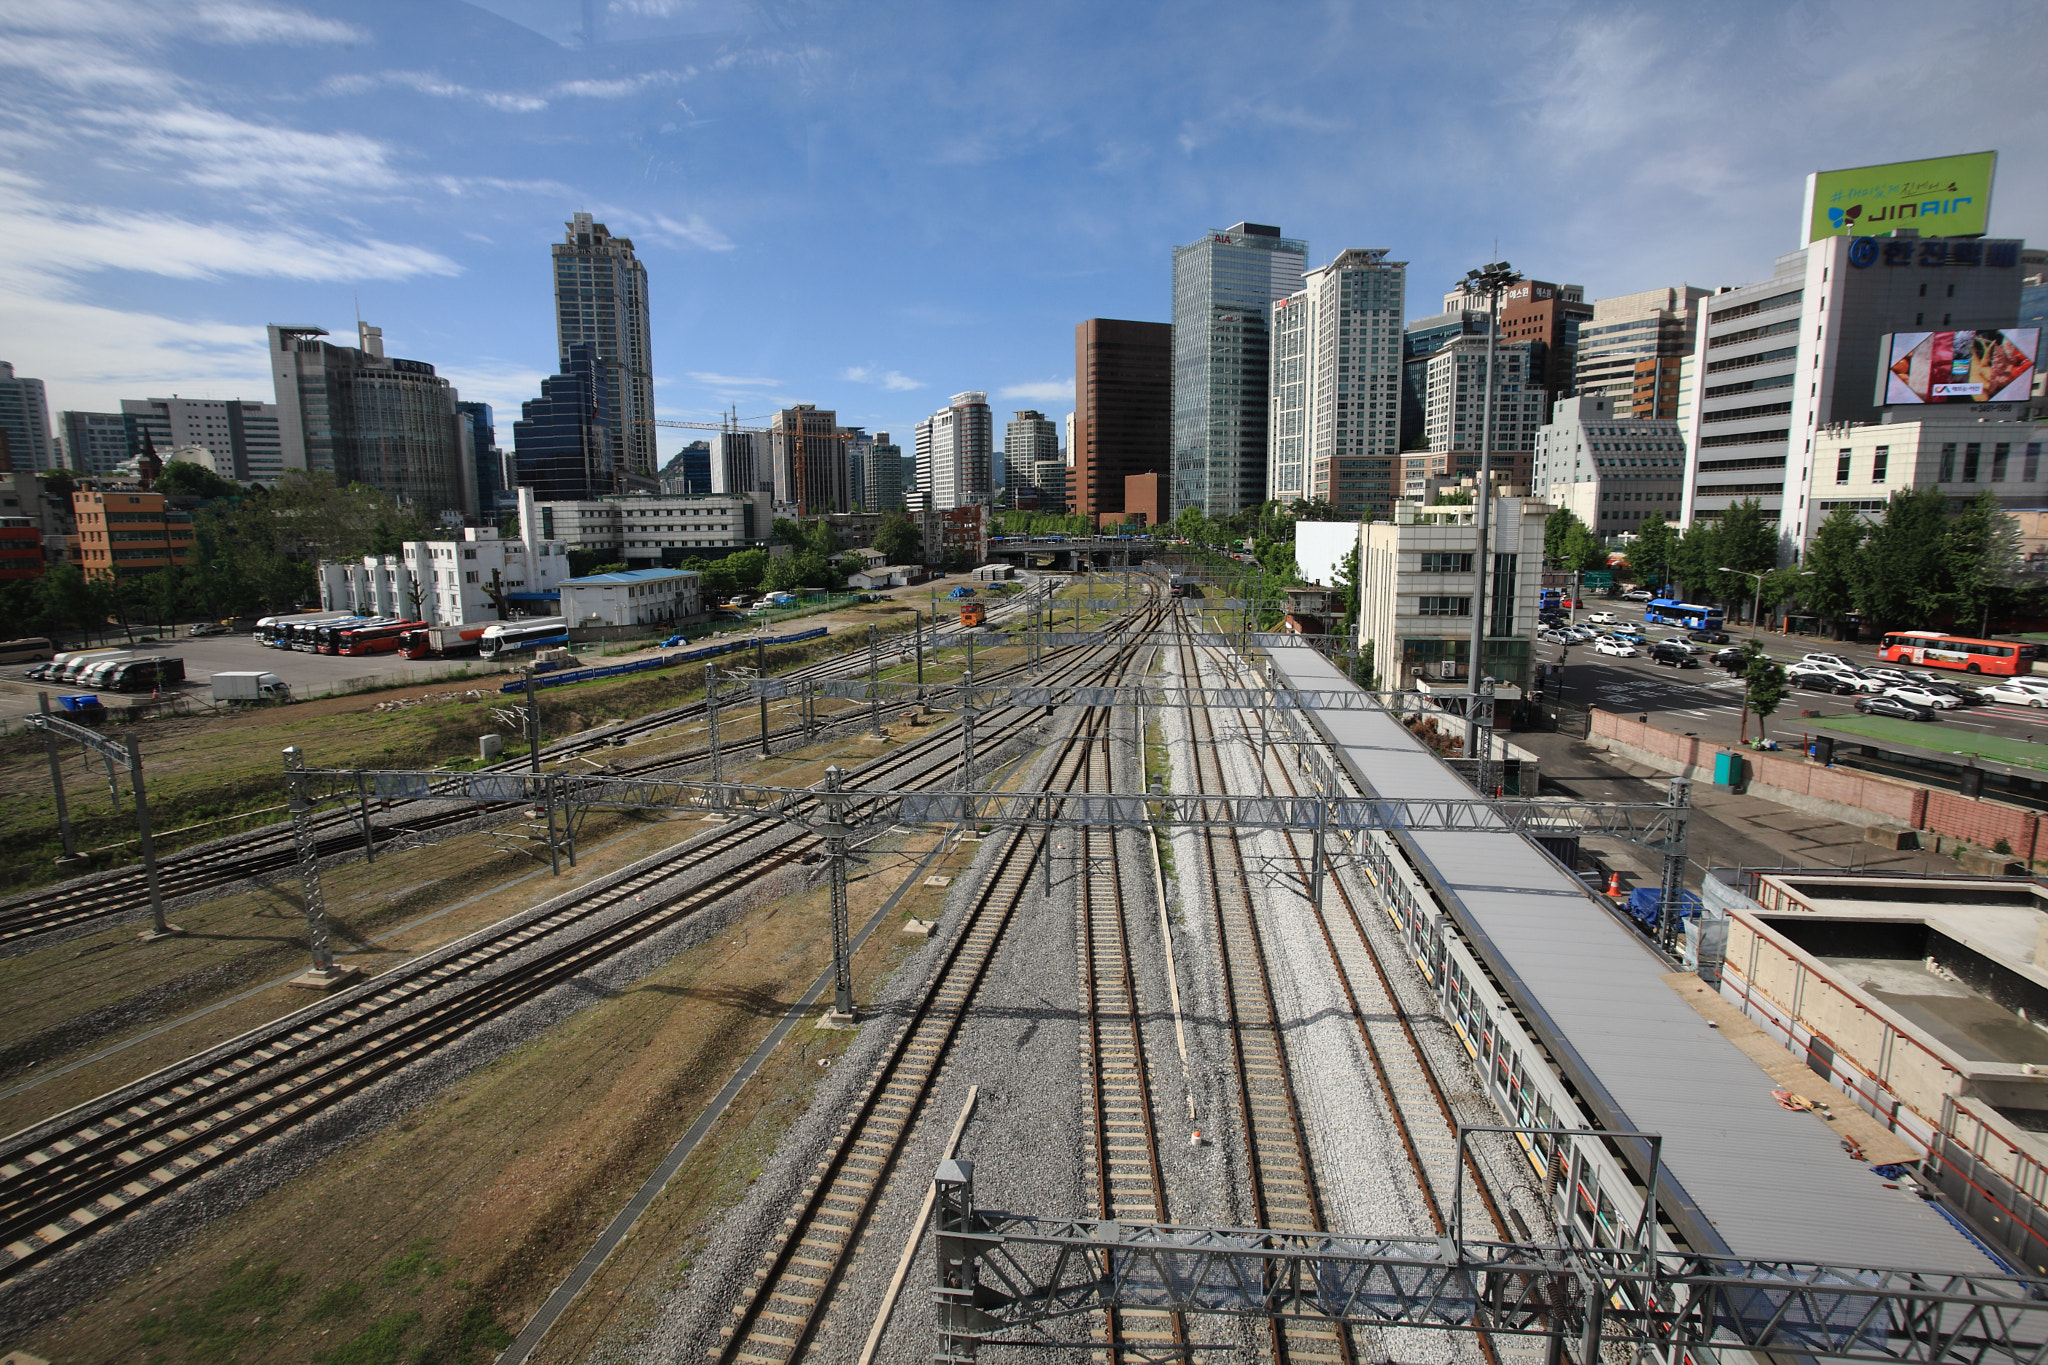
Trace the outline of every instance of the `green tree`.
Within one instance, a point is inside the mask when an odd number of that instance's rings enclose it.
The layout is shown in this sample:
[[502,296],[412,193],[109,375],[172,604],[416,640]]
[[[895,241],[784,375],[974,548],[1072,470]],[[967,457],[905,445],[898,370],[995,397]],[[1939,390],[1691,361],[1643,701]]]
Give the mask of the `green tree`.
[[1362,545],[1354,544],[1345,558],[1337,573],[1335,587],[1339,589],[1348,627],[1355,633],[1356,625],[1360,618],[1362,591]]
[[1172,534],[1195,545],[1207,546],[1218,543],[1220,538],[1214,524],[1198,505],[1189,504],[1177,515],[1172,524]]
[[1638,527],[1636,544],[1629,551],[1629,562],[1637,577],[1660,588],[1668,578],[1680,533],[1665,519],[1661,512],[1654,512]]
[[1949,603],[1945,556],[1946,499],[1937,486],[1895,491],[1888,501],[1883,518],[1869,529],[1851,570],[1857,607],[1879,629],[1915,629],[1931,624]]
[[167,495],[196,497],[209,500],[237,496],[242,492],[236,485],[221,477],[205,466],[188,461],[176,460],[166,465],[154,485],[154,490]]
[[903,513],[891,513],[884,516],[874,540],[874,548],[884,555],[890,565],[922,563],[921,533],[916,521]]
[[1451,506],[1472,505],[1474,501],[1473,490],[1461,487],[1442,488],[1431,501],[1431,506]]
[[1606,564],[1606,552],[1590,528],[1575,519],[1566,532],[1559,563],[1567,571],[1579,571],[1600,568]]
[[1579,524],[1579,520],[1570,509],[1561,506],[1556,508],[1546,516],[1544,524],[1544,554],[1546,559],[1554,564],[1562,565],[1566,558],[1565,541],[1571,527]]
[[1827,621],[1834,622],[1848,615],[1856,606],[1856,560],[1861,551],[1868,527],[1861,517],[1851,509],[1842,506],[1829,515],[1816,530],[1801,564],[1810,576],[1802,581],[1799,594],[1806,607]]
[[1952,609],[1959,627],[1987,634],[1992,613],[2008,611],[2021,570],[2021,539],[2017,520],[2001,510],[1995,493],[1987,488],[1979,497],[1963,507],[1947,528],[1943,548],[1944,569],[1953,603]]
[[1759,739],[1765,737],[1765,721],[1781,704],[1786,691],[1786,672],[1782,665],[1762,655],[1761,649],[1745,650],[1749,658],[1742,675],[1745,687],[1743,732],[1746,738],[1747,713],[1755,712],[1759,723]]
[[1356,520],[1353,515],[1340,509],[1333,503],[1325,499],[1297,499],[1287,509],[1286,515],[1289,521],[1338,522]]
[[865,571],[868,561],[858,553],[849,552],[832,562],[834,576],[842,583],[853,575]]
[[1738,574],[1769,573],[1778,563],[1779,543],[1777,523],[1765,517],[1757,499],[1746,499],[1729,508],[1715,521],[1712,542],[1716,562],[1700,566],[1707,571],[1734,570],[1737,574],[1715,572],[1711,581],[1714,585],[1717,600],[1738,600],[1753,596],[1754,581]]

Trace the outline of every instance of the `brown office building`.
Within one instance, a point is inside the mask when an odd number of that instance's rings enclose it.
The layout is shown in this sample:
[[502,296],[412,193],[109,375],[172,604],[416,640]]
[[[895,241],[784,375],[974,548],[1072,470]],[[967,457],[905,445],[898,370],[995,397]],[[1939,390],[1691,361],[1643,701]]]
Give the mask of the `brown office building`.
[[1579,327],[1593,318],[1593,306],[1585,301],[1583,287],[1524,279],[1505,291],[1501,300],[1501,339],[1508,342],[1526,341],[1537,343],[1532,353],[1534,376],[1553,401],[1570,393],[1574,385],[1574,364]]
[[191,513],[170,509],[164,495],[146,492],[86,490],[71,494],[78,534],[69,538],[73,561],[88,579],[131,577],[160,569],[185,567],[191,553],[194,534]]
[[1632,416],[1637,419],[1675,420],[1677,414],[1682,357],[1676,355],[1660,356],[1636,360],[1634,367],[1635,386],[1633,393]]
[[1092,318],[1076,326],[1076,401],[1068,497],[1074,513],[1100,520],[1101,514],[1125,512],[1125,479],[1132,475],[1154,473],[1171,478],[1173,328],[1171,324]]

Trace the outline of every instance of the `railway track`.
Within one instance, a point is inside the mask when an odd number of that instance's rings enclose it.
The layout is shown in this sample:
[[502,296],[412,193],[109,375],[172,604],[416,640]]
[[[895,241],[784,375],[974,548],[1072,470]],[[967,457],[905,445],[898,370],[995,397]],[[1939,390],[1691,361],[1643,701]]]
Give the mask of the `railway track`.
[[[22,896],[0,904],[0,952],[17,949],[37,937],[148,909],[147,879],[141,867],[135,866]],[[234,841],[165,855],[157,861],[162,895],[172,900],[295,868],[297,861],[290,825],[282,823],[236,835]],[[707,713],[700,701],[650,714],[623,725],[573,738],[542,749],[544,758],[556,762],[608,748],[625,738],[700,719]],[[468,806],[452,811],[433,811],[370,823],[374,850],[475,818],[487,808]],[[356,814],[336,810],[315,817],[320,857],[338,856],[362,847],[365,840]],[[866,671],[865,646],[791,671],[789,679],[808,680],[854,676]],[[652,772],[708,759],[708,745],[618,767],[625,774]],[[771,730],[771,742],[807,733],[800,724]],[[494,765],[483,771],[517,771],[527,763],[523,758]],[[885,713],[897,713],[910,703],[886,704]]]
[[[1081,829],[1077,904],[1078,957],[1081,968],[1080,997],[1088,1039],[1093,1179],[1097,1216],[1129,1222],[1170,1222],[1142,1028],[1143,1011],[1127,926],[1123,884],[1112,830]],[[1126,1360],[1126,1348],[1135,1348],[1151,1357],[1188,1346],[1184,1319],[1178,1314],[1116,1309],[1103,1313],[1098,1329],[1108,1362]],[[1111,747],[1106,733],[1090,749],[1085,767],[1087,791],[1113,791]]]
[[[1197,831],[1198,875],[1209,886],[1213,931],[1220,958],[1223,1009],[1236,1079],[1237,1119],[1247,1147],[1251,1225],[1305,1234],[1324,1230],[1326,1225],[1292,1078],[1260,925],[1252,903],[1250,869],[1235,831],[1206,826]],[[1347,1329],[1303,1318],[1275,1318],[1267,1324],[1272,1355],[1280,1365],[1311,1362],[1355,1363],[1356,1349]],[[1198,792],[1230,792],[1218,750],[1218,737],[1207,710],[1192,707],[1186,712]],[[1201,676],[1197,650],[1184,639],[1178,646],[1183,679],[1192,687]],[[1184,611],[1174,618],[1185,624]]]
[[[787,1365],[805,1359],[870,1218],[887,1187],[901,1153],[1027,887],[1032,869],[1046,852],[1044,831],[1014,829],[1004,832],[992,868],[918,1000],[870,1074],[851,1112],[786,1217],[777,1244],[763,1255],[752,1293],[737,1305],[714,1356],[723,1365]],[[1089,756],[1099,740],[1105,749],[1110,724],[1107,709],[1093,707],[1063,744],[1048,787],[1071,792],[1084,783]]]
[[[1321,912],[1314,915],[1317,931],[1383,1100],[1396,1138],[1414,1179],[1430,1234],[1448,1234],[1452,1192],[1458,1179],[1457,1116],[1418,1035],[1416,1015],[1403,1004],[1385,960],[1370,934],[1352,890],[1333,871],[1326,874],[1326,895]],[[1478,1199],[1464,1202],[1463,1236],[1498,1241],[1528,1240],[1526,1227],[1511,1233],[1500,1201],[1469,1149],[1464,1170]],[[1278,795],[1309,795],[1310,789],[1283,760],[1265,763],[1254,753],[1265,790]],[[1311,852],[1304,849],[1301,836],[1290,830],[1282,835],[1305,899],[1310,899]],[[1491,1339],[1482,1333],[1476,1338],[1483,1357],[1491,1363],[1498,1359]],[[1240,708],[1234,708],[1248,736],[1261,721]]]
[[[719,831],[607,886],[530,919],[508,921],[195,1058],[171,1067],[0,1142],[0,1281],[12,1277],[287,1131],[430,1053],[783,866],[800,861],[822,845],[818,838],[778,823],[751,820]],[[956,778],[958,758],[938,735],[862,766],[858,781],[943,788]],[[733,858],[733,867],[651,906],[635,904],[648,889],[689,868],[720,857]],[[1038,720],[1034,709],[1015,711],[992,727],[992,740],[1009,739]],[[1101,672],[1101,661],[1071,660],[1062,671],[1083,676]],[[629,917],[608,914],[631,905]]]

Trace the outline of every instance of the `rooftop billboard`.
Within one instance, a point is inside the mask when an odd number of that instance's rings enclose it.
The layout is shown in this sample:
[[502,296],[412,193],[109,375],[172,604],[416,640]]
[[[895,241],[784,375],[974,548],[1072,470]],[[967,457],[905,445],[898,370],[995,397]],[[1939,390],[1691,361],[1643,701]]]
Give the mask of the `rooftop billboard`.
[[1881,340],[1886,364],[1877,401],[1880,405],[2013,402],[2027,400],[2038,362],[2041,328],[2010,328],[1886,334]]
[[1807,178],[1804,245],[1830,236],[1881,236],[1901,227],[1916,229],[1920,235],[1953,236],[1983,235],[1988,232],[1988,217],[1996,152],[1975,153],[1814,173]]

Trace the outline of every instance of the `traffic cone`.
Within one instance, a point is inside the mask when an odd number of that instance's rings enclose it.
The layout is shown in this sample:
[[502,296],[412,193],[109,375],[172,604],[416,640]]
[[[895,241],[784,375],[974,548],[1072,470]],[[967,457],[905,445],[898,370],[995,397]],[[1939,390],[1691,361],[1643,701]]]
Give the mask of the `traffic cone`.
[[1623,892],[1620,883],[1618,872],[1611,872],[1606,894],[1608,898],[1617,899],[1622,898]]

